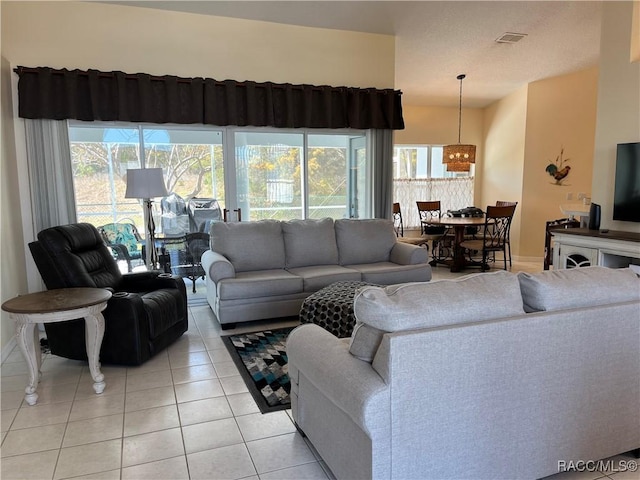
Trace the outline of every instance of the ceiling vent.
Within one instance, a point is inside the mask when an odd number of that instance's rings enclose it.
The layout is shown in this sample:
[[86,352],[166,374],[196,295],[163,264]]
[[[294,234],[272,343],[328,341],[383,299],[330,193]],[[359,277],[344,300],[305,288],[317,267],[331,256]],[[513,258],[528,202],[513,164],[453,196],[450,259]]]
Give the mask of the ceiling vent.
[[511,44],[516,43],[521,40],[525,37],[527,36],[527,34],[507,32],[503,34],[500,37],[495,40],[498,43],[509,43]]

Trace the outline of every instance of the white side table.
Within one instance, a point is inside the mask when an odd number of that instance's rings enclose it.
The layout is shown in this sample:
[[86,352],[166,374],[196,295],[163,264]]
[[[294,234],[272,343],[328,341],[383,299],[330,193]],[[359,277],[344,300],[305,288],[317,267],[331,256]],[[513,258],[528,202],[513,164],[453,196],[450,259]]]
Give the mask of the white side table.
[[105,390],[104,376],[100,370],[99,355],[104,333],[104,318],[101,312],[105,309],[112,294],[108,290],[97,288],[67,288],[51,290],[18,296],[3,303],[1,309],[10,313],[10,317],[16,321],[16,334],[18,344],[28,364],[31,379],[25,390],[25,401],[30,405],[35,405],[38,398],[36,391],[41,374],[41,355],[36,324],[66,321],[81,318],[85,318],[85,335],[87,354],[90,372],[94,382],[93,387],[97,395]]

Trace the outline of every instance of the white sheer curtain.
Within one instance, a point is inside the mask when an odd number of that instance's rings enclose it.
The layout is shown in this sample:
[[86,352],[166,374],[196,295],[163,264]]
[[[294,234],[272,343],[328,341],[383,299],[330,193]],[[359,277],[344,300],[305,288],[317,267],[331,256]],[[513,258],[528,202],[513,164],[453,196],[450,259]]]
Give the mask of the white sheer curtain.
[[369,147],[373,161],[373,218],[386,218],[390,219],[392,215],[393,191],[393,131],[384,129],[371,129],[369,137]]
[[76,213],[67,121],[25,119],[28,167],[34,230],[36,234],[43,229],[53,226],[77,222]]
[[394,201],[400,203],[405,228],[415,228],[420,226],[420,221],[415,201],[425,201],[440,200],[443,213],[449,210],[456,210],[473,205],[474,191],[474,177],[459,177],[454,178],[408,179],[393,179],[393,195]]

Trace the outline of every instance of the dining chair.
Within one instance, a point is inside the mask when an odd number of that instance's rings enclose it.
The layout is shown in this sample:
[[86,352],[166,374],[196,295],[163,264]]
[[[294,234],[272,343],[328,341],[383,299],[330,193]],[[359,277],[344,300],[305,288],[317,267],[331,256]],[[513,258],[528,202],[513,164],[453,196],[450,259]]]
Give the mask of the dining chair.
[[447,226],[437,225],[431,225],[427,222],[431,219],[440,219],[442,216],[441,203],[438,199],[437,201],[417,201],[416,203],[421,224],[421,237],[432,242],[432,260],[430,263],[433,267],[438,263],[442,263],[448,258],[452,256],[452,236],[447,236],[448,230]]
[[493,260],[495,263],[495,252],[502,251],[504,260],[504,269],[507,270],[507,243],[508,233],[515,209],[515,205],[509,206],[487,206],[484,227],[482,234],[482,239],[477,239],[465,240],[459,244],[467,253],[471,259],[475,252],[481,252],[482,256],[482,261],[478,264],[482,271],[489,270],[488,259],[489,261],[489,254],[493,254]]
[[204,278],[205,274],[204,270],[201,264],[201,256],[209,247],[209,234],[202,232],[194,232],[172,237],[167,237],[160,240],[161,250],[166,257],[168,263],[165,267],[165,271],[169,271],[175,275],[192,280],[192,292],[196,294],[196,280],[201,277]]
[[[512,265],[512,260],[510,244],[510,232],[511,222],[509,225],[509,230],[507,233],[506,243],[508,252],[508,256],[509,266],[511,269]],[[515,212],[515,208],[519,202],[503,201],[498,200],[497,202],[496,200],[496,206],[500,207],[509,206],[513,206],[514,208],[514,214]]]
[[403,237],[404,235],[403,221],[400,204],[396,202],[393,205],[392,216],[394,224],[394,229],[397,237]]

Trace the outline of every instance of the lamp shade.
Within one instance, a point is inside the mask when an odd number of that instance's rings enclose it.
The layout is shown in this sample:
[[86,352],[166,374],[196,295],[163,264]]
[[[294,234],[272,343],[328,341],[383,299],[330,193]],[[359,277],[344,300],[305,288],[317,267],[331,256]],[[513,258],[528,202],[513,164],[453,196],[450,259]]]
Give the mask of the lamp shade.
[[471,164],[465,161],[461,161],[457,162],[450,162],[446,163],[446,171],[453,172],[469,172]]
[[460,162],[475,163],[476,147],[475,145],[461,144],[455,144],[453,145],[446,145],[443,149],[443,163]]
[[164,182],[162,168],[147,168],[143,169],[127,169],[127,180],[125,198],[143,198],[141,199],[169,196]]

